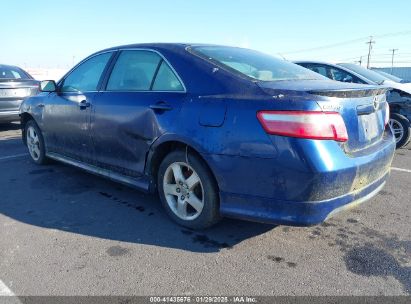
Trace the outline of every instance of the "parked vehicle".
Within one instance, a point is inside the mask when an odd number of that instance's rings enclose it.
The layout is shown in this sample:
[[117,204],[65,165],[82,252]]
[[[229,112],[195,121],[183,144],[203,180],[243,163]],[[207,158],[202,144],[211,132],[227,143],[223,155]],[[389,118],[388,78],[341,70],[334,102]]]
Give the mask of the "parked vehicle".
[[395,92],[395,90],[403,92],[410,94],[411,93],[411,89],[410,84],[403,83],[396,81],[393,80],[389,77],[383,75],[374,71],[358,65],[357,64],[349,63],[339,63],[338,65],[346,68],[380,85],[383,85],[388,86],[394,89]]
[[86,58],[64,76],[57,84],[53,81],[42,81],[40,95],[26,99],[21,108],[22,134],[33,161],[42,165],[49,158],[64,162],[148,192],[158,191],[162,204],[171,218],[181,225],[193,228],[205,228],[215,223],[223,216],[288,225],[312,225],[322,222],[337,211],[353,206],[370,198],[381,190],[387,179],[395,147],[394,138],[388,126],[389,108],[385,98],[385,89],[375,86],[364,86],[334,82],[299,66],[252,50],[214,45],[164,44],[137,44],[111,48],[96,53]]
[[410,84],[398,82],[384,75],[365,68],[355,64],[347,63],[341,63],[336,65],[320,62],[304,61],[294,62],[331,79],[342,82],[366,84],[373,85],[379,85],[392,88],[387,94],[387,101],[389,102],[391,114],[390,119],[390,125],[393,130],[396,140],[396,147],[400,148],[408,144],[411,139],[411,89]]
[[400,78],[391,74],[385,72],[378,69],[372,69],[372,71],[376,72],[393,81],[399,83],[411,85],[411,83],[406,81],[406,80]]
[[30,75],[19,67],[7,65],[0,65],[0,123],[7,123],[20,120],[19,115],[19,108],[24,98],[34,95],[38,93],[38,81],[34,80]]

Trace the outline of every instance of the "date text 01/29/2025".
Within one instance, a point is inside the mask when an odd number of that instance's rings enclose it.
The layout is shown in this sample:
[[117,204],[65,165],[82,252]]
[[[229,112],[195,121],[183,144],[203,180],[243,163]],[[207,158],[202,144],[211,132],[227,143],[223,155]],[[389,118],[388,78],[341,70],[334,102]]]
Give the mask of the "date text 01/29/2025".
[[255,297],[241,296],[234,296],[230,297],[220,296],[198,296],[194,297],[188,296],[161,296],[159,297],[150,297],[150,303],[257,303],[257,299]]

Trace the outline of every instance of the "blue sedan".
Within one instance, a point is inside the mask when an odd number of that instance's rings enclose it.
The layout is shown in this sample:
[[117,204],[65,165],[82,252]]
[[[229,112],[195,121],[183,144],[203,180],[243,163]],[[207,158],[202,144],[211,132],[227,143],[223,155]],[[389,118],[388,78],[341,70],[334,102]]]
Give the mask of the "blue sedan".
[[336,212],[363,202],[379,192],[387,181],[396,143],[388,125],[389,109],[383,87],[335,82],[297,65],[248,49],[210,45],[168,44],[137,44],[110,48],[93,54],[78,64],[58,82],[44,80],[40,85],[41,93],[24,101],[20,110],[24,141],[35,164],[44,164],[49,159],[57,160],[151,193],[157,192],[166,211],[173,220],[183,226],[199,229],[213,225],[223,216],[287,225],[313,225],[325,220]]

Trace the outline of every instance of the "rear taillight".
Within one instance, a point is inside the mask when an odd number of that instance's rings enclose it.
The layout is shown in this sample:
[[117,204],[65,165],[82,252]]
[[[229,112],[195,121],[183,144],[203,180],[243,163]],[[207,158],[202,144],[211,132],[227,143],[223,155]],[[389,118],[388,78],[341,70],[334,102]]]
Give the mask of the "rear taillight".
[[387,126],[388,122],[389,124],[390,112],[389,103],[387,102],[385,102],[385,113],[384,122],[384,126]]
[[340,114],[336,112],[299,111],[261,111],[257,113],[257,117],[267,134],[280,135],[301,138],[313,139],[334,140],[343,142],[348,140],[348,136],[345,124]]

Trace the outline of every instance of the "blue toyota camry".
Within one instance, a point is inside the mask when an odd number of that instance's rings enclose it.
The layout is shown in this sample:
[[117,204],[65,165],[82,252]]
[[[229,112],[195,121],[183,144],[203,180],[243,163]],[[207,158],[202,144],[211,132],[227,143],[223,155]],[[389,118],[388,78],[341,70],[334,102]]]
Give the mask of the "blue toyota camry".
[[20,110],[24,141],[34,162],[44,164],[49,159],[57,160],[148,192],[157,192],[166,211],[172,219],[181,225],[192,228],[205,228],[215,223],[223,216],[288,225],[311,225],[320,223],[339,210],[353,206],[371,198],[381,190],[388,177],[395,147],[395,142],[388,124],[389,111],[384,88],[372,86],[335,82],[294,64],[248,49],[210,45],[170,44],[137,44],[110,48],[93,54],[78,64],[58,82],[44,80],[40,85],[41,93],[24,101]]

